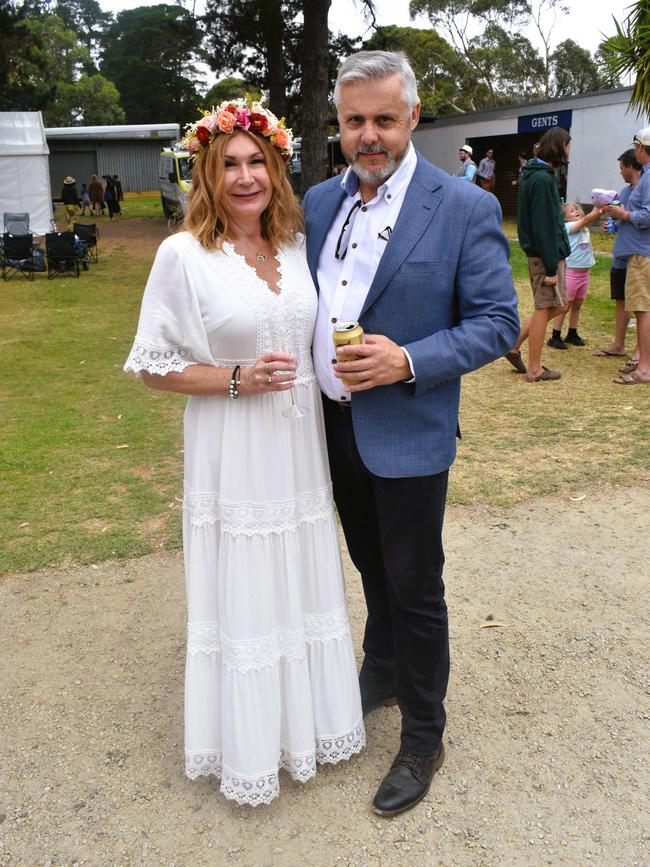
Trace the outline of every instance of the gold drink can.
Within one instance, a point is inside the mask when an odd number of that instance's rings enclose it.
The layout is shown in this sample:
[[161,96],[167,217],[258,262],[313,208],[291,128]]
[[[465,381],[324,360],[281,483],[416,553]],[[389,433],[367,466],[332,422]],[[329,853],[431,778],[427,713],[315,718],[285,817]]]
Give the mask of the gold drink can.
[[[357,321],[342,321],[335,324],[332,335],[335,351],[339,346],[354,345],[362,344],[364,332],[362,327]],[[345,360],[354,360],[360,356],[349,355]],[[342,378],[342,382],[346,384],[352,384],[347,380]]]

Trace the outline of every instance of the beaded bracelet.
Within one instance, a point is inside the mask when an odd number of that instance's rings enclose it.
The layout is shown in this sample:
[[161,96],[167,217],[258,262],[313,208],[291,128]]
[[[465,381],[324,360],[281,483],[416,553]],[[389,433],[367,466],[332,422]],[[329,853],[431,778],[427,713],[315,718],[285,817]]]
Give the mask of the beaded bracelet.
[[238,365],[233,369],[229,385],[229,394],[230,398],[235,399],[239,397],[238,387],[240,380],[240,365]]

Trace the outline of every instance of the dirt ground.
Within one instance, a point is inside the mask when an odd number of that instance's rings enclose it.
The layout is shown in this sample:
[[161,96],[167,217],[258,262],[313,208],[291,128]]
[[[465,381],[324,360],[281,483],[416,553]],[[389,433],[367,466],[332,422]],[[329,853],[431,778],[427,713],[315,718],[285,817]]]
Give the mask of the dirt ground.
[[[447,584],[451,620],[452,674],[448,698],[447,761],[422,805],[398,818],[382,821],[369,810],[370,800],[398,745],[399,715],[395,708],[379,710],[367,720],[368,748],[348,763],[324,768],[305,786],[283,777],[280,797],[268,807],[244,808],[226,802],[207,778],[192,782],[183,777],[182,688],[184,657],[184,586],[180,553],[167,552],[137,560],[3,577],[0,581],[1,704],[0,863],[4,865],[376,865],[626,865],[650,865],[649,675],[648,490],[633,488],[588,492],[582,500],[547,498],[506,511],[477,508],[450,509],[446,522]],[[346,557],[346,578],[356,648],[365,618],[358,577]],[[487,617],[505,625],[481,629]]]

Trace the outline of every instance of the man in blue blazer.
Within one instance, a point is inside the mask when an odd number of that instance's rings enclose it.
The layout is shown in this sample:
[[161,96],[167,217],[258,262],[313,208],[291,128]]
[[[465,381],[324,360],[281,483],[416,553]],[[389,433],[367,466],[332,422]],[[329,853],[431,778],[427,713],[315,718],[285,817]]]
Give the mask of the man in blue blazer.
[[[420,117],[415,77],[404,55],[378,51],[356,53],[341,65],[335,91],[343,151],[349,164],[348,171],[309,190],[304,199],[309,267],[320,294],[313,349],[315,369],[322,391],[334,494],[351,556],[361,574],[368,611],[360,683],[364,715],[382,705],[399,703],[402,719],[400,751],[374,797],[373,808],[379,815],[394,815],[415,805],[427,794],[433,774],[443,763],[444,700],[449,674],[448,624],[443,581],[442,529],[449,468],[455,458],[461,376],[501,356],[515,344],[519,330],[517,306],[497,199],[441,171],[416,154],[409,138]],[[365,343],[333,352],[332,331],[336,322],[359,320],[365,331]]]

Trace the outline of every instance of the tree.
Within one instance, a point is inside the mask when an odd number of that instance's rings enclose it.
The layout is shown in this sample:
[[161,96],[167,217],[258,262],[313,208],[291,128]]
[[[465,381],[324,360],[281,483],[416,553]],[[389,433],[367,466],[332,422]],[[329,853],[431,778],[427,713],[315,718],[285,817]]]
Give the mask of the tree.
[[331,0],[310,0],[304,4],[304,22],[302,38],[302,66],[301,93],[303,110],[302,115],[302,176],[301,180],[303,194],[311,186],[325,179],[327,170],[327,125],[329,84],[328,77],[328,17]]
[[206,36],[209,64],[215,71],[222,72],[237,70],[247,79],[269,94],[269,108],[280,118],[288,115],[288,94],[299,78],[298,71],[295,67],[299,26],[296,19],[301,9],[300,0],[208,0],[205,13],[201,20]]
[[363,43],[364,50],[403,51],[407,56],[415,74],[423,112],[437,115],[464,111],[471,107],[465,90],[473,83],[465,80],[467,68],[458,52],[432,29],[427,30],[392,25],[378,27],[373,35]]
[[650,0],[638,0],[630,7],[631,11],[627,18],[621,23],[615,19],[616,34],[602,42],[601,49],[606,63],[612,75],[616,77],[630,75],[635,77],[630,103],[630,107],[636,110],[637,116],[650,113]]
[[[46,58],[42,50],[42,43],[38,35],[29,28],[29,14],[24,5],[18,6],[10,0],[0,0],[0,110],[40,110],[47,98],[48,91],[43,86]],[[33,74],[36,69],[40,70],[38,77]]]
[[102,35],[113,19],[110,13],[103,12],[97,0],[57,0],[53,10],[55,14],[59,16],[66,28],[74,30],[77,36],[77,40],[86,47],[90,61],[85,70],[89,75],[97,71],[96,62],[99,57]]
[[126,119],[125,113],[120,105],[120,95],[115,85],[100,74],[89,76],[84,74],[77,80],[70,82],[64,82],[57,86],[55,95],[45,111],[45,119],[48,126],[107,125],[124,123]]
[[[529,41],[516,30],[530,15],[530,8],[526,0],[411,0],[410,13],[412,17],[422,13],[427,14],[434,28],[447,39],[468,67],[462,78],[465,83],[464,94],[472,109],[492,107],[514,99],[539,95],[540,89],[540,77],[544,74],[537,53]],[[477,27],[482,29],[479,35],[472,35]]]
[[194,16],[178,6],[163,4],[120,12],[102,40],[103,56],[101,73],[114,83],[119,91],[128,123],[151,123],[171,120],[183,125],[195,117],[199,102],[198,89],[201,79],[197,64],[200,55],[201,35]]
[[216,82],[207,92],[203,100],[206,107],[215,106],[228,99],[244,97],[249,94],[253,96],[258,100],[261,96],[260,92],[253,85],[242,78],[234,76],[230,76]]
[[558,45],[550,56],[551,88],[551,94],[555,97],[561,97],[574,95],[600,89],[601,85],[601,76],[596,62],[589,51],[581,47],[572,40],[568,39]]

